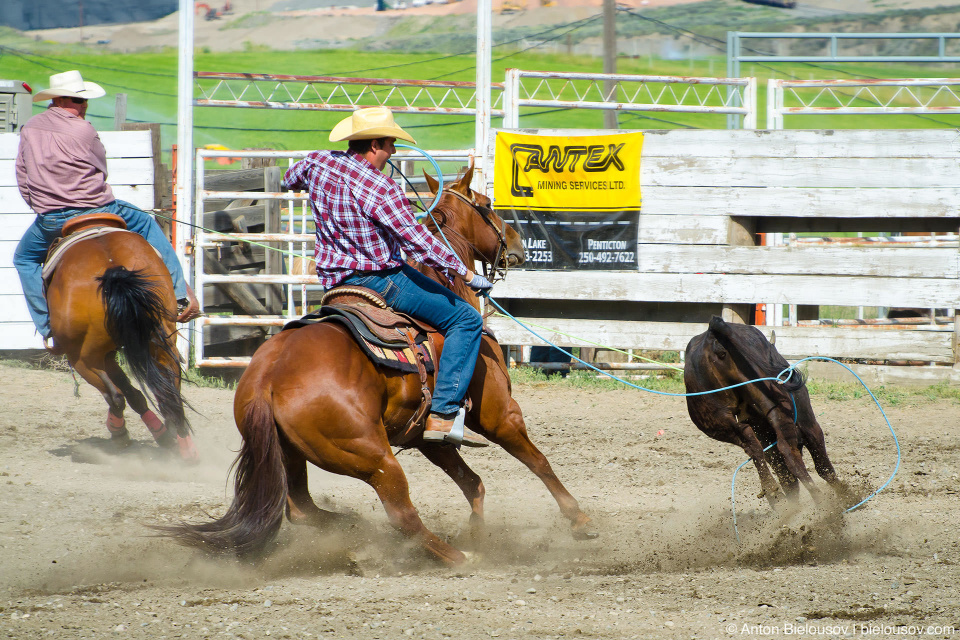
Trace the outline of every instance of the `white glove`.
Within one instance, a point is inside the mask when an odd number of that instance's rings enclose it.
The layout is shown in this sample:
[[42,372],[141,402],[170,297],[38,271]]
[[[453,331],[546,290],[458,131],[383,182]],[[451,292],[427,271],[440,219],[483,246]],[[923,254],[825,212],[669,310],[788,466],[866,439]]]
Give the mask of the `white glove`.
[[488,294],[494,285],[482,275],[475,272],[473,278],[466,284],[481,296]]

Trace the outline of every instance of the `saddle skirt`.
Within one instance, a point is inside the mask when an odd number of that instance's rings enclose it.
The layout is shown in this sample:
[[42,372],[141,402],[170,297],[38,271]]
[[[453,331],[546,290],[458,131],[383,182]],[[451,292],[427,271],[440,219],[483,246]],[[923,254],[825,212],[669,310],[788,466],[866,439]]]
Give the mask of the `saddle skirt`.
[[327,292],[321,300],[321,308],[285,325],[282,330],[297,328],[320,322],[335,322],[347,328],[364,351],[376,364],[409,373],[419,373],[422,364],[425,373],[433,373],[435,369],[435,350],[429,336],[436,330],[424,323],[390,309],[375,291],[363,287],[345,286],[334,288]]
[[347,328],[358,345],[375,364],[407,373],[418,373],[421,386],[421,403],[402,430],[390,435],[389,442],[395,446],[409,446],[421,436],[432,398],[428,377],[436,368],[436,348],[431,335],[436,330],[415,319],[392,310],[375,291],[363,287],[345,286],[329,290],[321,300],[321,309],[284,325],[283,331],[321,322],[335,322]]

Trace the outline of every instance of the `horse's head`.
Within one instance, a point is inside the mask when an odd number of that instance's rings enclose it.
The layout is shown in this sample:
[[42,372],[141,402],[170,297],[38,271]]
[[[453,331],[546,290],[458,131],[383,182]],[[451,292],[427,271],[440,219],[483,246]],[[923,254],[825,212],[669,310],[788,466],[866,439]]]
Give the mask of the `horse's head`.
[[[473,260],[479,260],[499,271],[522,264],[525,258],[523,243],[520,234],[492,211],[490,199],[470,188],[473,172],[473,162],[461,178],[451,185],[444,187],[442,196],[434,212],[434,217],[446,235],[451,231],[463,241],[458,243],[448,236],[458,254],[462,251],[468,254],[460,256],[469,267]],[[438,192],[439,182],[425,173],[428,186],[434,194]]]

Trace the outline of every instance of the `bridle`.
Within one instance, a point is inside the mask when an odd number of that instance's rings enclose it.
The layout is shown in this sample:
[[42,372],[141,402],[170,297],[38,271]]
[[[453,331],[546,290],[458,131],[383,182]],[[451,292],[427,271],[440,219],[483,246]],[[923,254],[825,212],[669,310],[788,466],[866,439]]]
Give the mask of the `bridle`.
[[453,196],[472,207],[497,235],[498,241],[498,249],[494,260],[488,264],[484,261],[484,276],[492,283],[505,277],[508,269],[507,262],[505,256],[507,249],[507,243],[505,235],[506,229],[506,222],[501,219],[501,228],[497,226],[491,218],[492,211],[486,206],[477,202],[473,196],[468,197],[461,193],[452,189],[446,188],[441,192]]

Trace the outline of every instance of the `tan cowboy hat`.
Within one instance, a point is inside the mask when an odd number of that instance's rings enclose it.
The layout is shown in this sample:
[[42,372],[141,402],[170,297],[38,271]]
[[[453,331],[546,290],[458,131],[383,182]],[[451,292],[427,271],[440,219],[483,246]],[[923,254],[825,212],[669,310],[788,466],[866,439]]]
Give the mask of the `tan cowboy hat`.
[[415,144],[415,140],[395,123],[392,112],[387,107],[370,107],[360,109],[338,123],[331,132],[329,137],[330,141],[357,140],[373,139],[385,137],[391,137],[405,140]]
[[88,99],[98,98],[107,94],[99,84],[84,81],[79,71],[72,70],[50,76],[50,88],[41,91],[34,95],[33,102],[37,102],[57,97],[72,97]]

